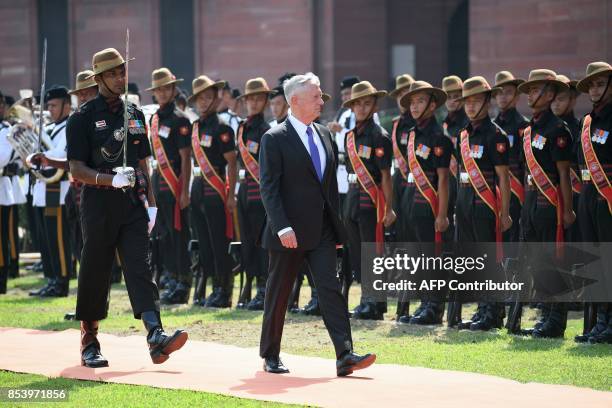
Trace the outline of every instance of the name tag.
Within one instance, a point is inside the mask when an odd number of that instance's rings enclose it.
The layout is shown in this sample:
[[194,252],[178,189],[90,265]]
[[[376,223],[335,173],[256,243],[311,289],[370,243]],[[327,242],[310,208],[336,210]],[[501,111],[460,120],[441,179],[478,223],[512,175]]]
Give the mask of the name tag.
[[259,143],[256,142],[252,140],[248,140],[247,144],[247,148],[250,153],[255,154],[258,152]]
[[164,138],[168,138],[170,134],[171,130],[168,126],[162,125],[159,129],[158,133],[160,137]]
[[193,175],[196,176],[201,176],[202,172],[201,173],[201,168],[196,166],[194,166],[193,171]]
[[533,186],[534,185],[533,181],[533,177],[531,175],[527,175],[527,183],[529,186]]
[[363,158],[368,159],[371,157],[372,148],[368,146],[360,145],[359,144],[358,151],[358,156]]
[[407,177],[407,182],[410,183],[414,183],[415,181],[413,173],[409,173]]
[[105,121],[106,120],[95,121],[95,127],[97,131],[99,131],[107,129],[108,127]]
[[355,183],[357,183],[357,175],[355,173],[352,173],[348,174],[348,182],[352,184]]
[[212,136],[208,135],[204,135],[200,142],[201,146],[206,147],[210,147],[212,144]]
[[245,179],[246,175],[246,170],[244,169],[240,169],[239,172],[239,180],[241,180],[241,181]]
[[460,175],[460,182],[463,184],[468,184],[469,182],[469,176],[467,172],[461,172]]
[[401,135],[400,140],[400,144],[405,145],[407,144],[408,138],[408,133],[404,132]]

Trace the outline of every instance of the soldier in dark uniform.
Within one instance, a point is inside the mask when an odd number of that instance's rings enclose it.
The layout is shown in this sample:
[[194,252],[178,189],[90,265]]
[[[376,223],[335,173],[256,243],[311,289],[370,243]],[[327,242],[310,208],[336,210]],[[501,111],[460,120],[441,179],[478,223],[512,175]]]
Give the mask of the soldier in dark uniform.
[[[578,147],[580,132],[580,121],[575,117],[574,110],[579,94],[576,87],[578,81],[569,79],[566,75],[557,75],[557,79],[567,85],[569,89],[558,92],[551,105],[551,109],[555,115],[565,122],[571,134],[573,143],[572,145],[575,152]],[[582,185],[579,175],[578,177],[579,169],[577,154],[573,154],[570,172],[570,176],[572,187],[573,207],[577,212]],[[579,222],[575,222],[567,231],[566,241],[577,242],[581,242]]]
[[[155,223],[156,211],[154,195],[149,187],[149,171],[148,160],[151,155],[144,115],[136,106],[128,102],[126,110],[120,96],[126,89],[126,63],[117,50],[110,48],[94,54],[92,62],[95,79],[99,87],[99,96],[84,105],[70,117],[67,128],[67,154],[73,176],[84,183],[81,204],[84,245],[80,267],[76,310],[76,319],[81,321],[81,363],[89,367],[108,366],[108,361],[102,356],[97,338],[98,322],[106,317],[109,298],[110,275],[116,247],[122,260],[127,290],[135,319],[142,319],[147,332],[147,341],[152,362],[157,364],[166,361],[171,353],[181,348],[187,340],[188,334],[180,329],[170,336],[163,331],[159,311],[159,296],[149,261],[149,234]],[[116,173],[113,169],[122,166],[125,145],[128,166],[136,170],[131,174],[127,171]],[[127,119],[129,128],[124,128]]]
[[[460,132],[456,150],[459,158],[459,187],[457,196],[456,217],[457,238],[458,242],[502,242],[502,233],[510,228],[513,222],[509,214],[510,189],[509,172],[509,143],[505,132],[491,121],[488,115],[491,97],[491,87],[481,75],[467,79],[463,84],[462,98],[466,114],[471,122]],[[474,330],[488,330],[502,327],[504,306],[496,302],[478,302],[478,309],[471,319],[460,326]],[[495,192],[497,186],[500,192]]]
[[[612,242],[612,198],[609,193],[604,194],[604,188],[610,189],[610,179],[612,175],[612,142],[609,137],[612,132],[612,66],[605,62],[594,62],[587,65],[585,78],[577,83],[577,91],[588,94],[593,105],[593,110],[582,119],[581,132],[576,141],[577,145],[578,159],[580,165],[583,185],[578,208],[578,221],[581,231],[581,237],[584,242]],[[575,338],[577,342],[603,343],[612,344],[612,303],[597,303],[596,308],[596,323],[591,330]],[[592,159],[587,162],[585,148],[595,154],[591,157],[598,159],[599,165]],[[592,181],[600,176],[602,181],[598,185]]]
[[285,99],[282,85],[279,85],[271,90],[269,97],[269,103],[271,112],[274,119],[269,122],[270,127],[273,127],[282,122],[286,119],[289,107]]
[[[444,91],[424,81],[417,81],[412,83],[408,92],[400,101],[404,108],[409,110],[416,124],[409,130],[406,159],[409,167],[408,186],[404,194],[413,197],[402,209],[407,223],[413,227],[414,242],[429,243],[442,243],[442,235],[449,226],[448,212],[449,198],[449,169],[453,146],[451,141],[444,133],[434,116],[436,109],[444,104],[447,96]],[[413,316],[401,316],[398,322],[424,325],[441,324],[444,311],[444,302],[432,296],[426,295],[421,297],[421,304]]]
[[189,183],[191,176],[191,124],[185,113],[178,109],[175,104],[176,86],[183,79],[177,79],[167,67],[152,71],[152,86],[146,90],[152,91],[160,107],[150,120],[150,136],[155,158],[155,163],[152,184],[158,206],[159,216],[155,227],[160,238],[163,261],[171,277],[176,280],[176,285],[163,292],[160,300],[162,304],[176,304],[187,303],[189,297],[192,280],[188,247],[190,237],[188,213],[189,199]]
[[509,71],[499,71],[495,77],[495,84],[493,90],[493,95],[500,111],[494,121],[497,125],[505,131],[508,138],[510,147],[509,152],[509,159],[512,194],[510,204],[510,216],[515,221],[510,229],[504,233],[504,242],[518,242],[520,237],[519,222],[521,211],[525,196],[525,192],[522,183],[524,176],[524,171],[521,160],[522,143],[522,136],[524,129],[528,126],[528,122],[526,118],[518,112],[516,108],[520,95],[518,91],[518,86],[525,81],[516,77]]
[[[468,125],[469,121],[465,113],[463,100],[461,99],[463,82],[458,76],[452,75],[443,78],[442,85],[442,89],[448,96],[445,105],[448,112],[446,118],[442,121],[442,126],[446,136],[451,140],[453,146],[456,146],[460,131]],[[449,167],[449,202],[448,209],[449,227],[443,235],[445,241],[452,241],[455,237],[455,222],[454,218],[458,185],[457,172],[457,161],[456,150],[454,150]]]
[[213,277],[213,294],[206,299],[200,299],[199,305],[209,307],[228,307],[233,284],[232,261],[227,249],[233,235],[233,214],[237,203],[234,196],[237,172],[237,164],[234,133],[231,127],[220,119],[216,111],[218,100],[218,90],[224,86],[225,81],[213,81],[204,74],[193,80],[192,87],[193,93],[189,100],[194,103],[200,117],[192,126],[191,141],[195,161],[194,176],[191,195],[192,217],[194,229],[199,241],[200,258],[205,275]]
[[[570,132],[565,123],[554,115],[550,108],[552,102],[560,91],[569,89],[566,84],[557,80],[556,72],[546,69],[538,69],[530,71],[529,80],[519,85],[518,90],[527,95],[529,105],[533,112],[533,118],[523,133],[522,154],[526,176],[525,181],[526,194],[521,216],[521,224],[523,239],[527,242],[563,242],[563,230],[569,228],[574,222],[576,217],[573,210],[570,170],[572,158],[572,140]],[[567,320],[567,308],[565,303],[545,303],[542,310],[542,317],[530,333],[535,337],[563,337]]]
[[[346,162],[349,182],[349,190],[344,205],[345,224],[347,230],[350,261],[357,281],[361,283],[361,242],[376,242],[382,244],[384,238],[383,227],[388,227],[395,222],[396,216],[392,207],[392,183],[390,171],[392,158],[392,143],[386,131],[374,122],[373,116],[378,106],[378,99],[386,95],[386,91],[377,91],[369,81],[362,81],[352,86],[350,99],[343,103],[355,113],[356,126],[345,135],[344,148],[348,158]],[[372,299],[362,296],[360,303],[351,316],[357,319],[382,320],[387,307],[386,302],[376,302]],[[372,187],[366,190],[362,183],[366,183]],[[361,172],[363,179],[357,177]]]
[[[406,189],[409,170],[407,166],[406,152],[409,132],[414,126],[415,122],[411,115],[409,108],[403,106],[400,102],[401,98],[409,91],[410,86],[415,80],[408,74],[404,74],[396,77],[395,84],[395,89],[389,93],[389,97],[394,98],[401,114],[393,119],[391,138],[394,152],[394,172],[392,177],[393,185],[393,206],[397,219],[393,226],[395,238],[395,242],[410,242],[415,241],[414,236],[409,233],[410,226],[406,219],[403,215],[402,208],[408,208],[412,200],[413,195],[409,195],[404,199],[404,190]],[[398,301],[397,314],[398,319],[407,313],[409,302],[407,299],[400,298]]]
[[[237,133],[237,142],[240,160],[240,186],[238,194],[238,211],[241,236],[243,265],[248,276],[256,279],[257,294],[246,306],[251,310],[263,310],[268,267],[268,252],[256,245],[265,217],[265,211],[261,199],[259,187],[259,149],[262,136],[270,127],[264,119],[264,111],[270,91],[265,79],[259,77],[247,80],[245,87],[245,92],[239,97],[245,101],[248,117],[239,125]],[[250,298],[250,294],[241,294],[242,299]]]

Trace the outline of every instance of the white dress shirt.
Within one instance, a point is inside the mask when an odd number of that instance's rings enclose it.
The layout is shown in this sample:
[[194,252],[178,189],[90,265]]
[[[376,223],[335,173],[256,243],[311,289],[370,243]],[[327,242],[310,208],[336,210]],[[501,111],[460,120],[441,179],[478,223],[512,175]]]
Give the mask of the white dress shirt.
[[[306,125],[289,113],[287,120],[289,121],[296,131],[306,150],[310,156],[311,152],[308,140],[307,129],[311,128],[315,145],[318,151],[321,165],[321,174],[324,174],[326,166],[326,155],[324,146],[317,132],[312,124]],[[290,226],[277,232],[279,237],[288,232],[293,230]]]

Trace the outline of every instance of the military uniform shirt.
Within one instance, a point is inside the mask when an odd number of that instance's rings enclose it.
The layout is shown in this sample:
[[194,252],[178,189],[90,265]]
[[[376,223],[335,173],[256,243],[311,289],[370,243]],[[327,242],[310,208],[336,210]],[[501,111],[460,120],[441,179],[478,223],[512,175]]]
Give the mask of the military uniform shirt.
[[167,157],[177,177],[179,177],[181,172],[181,156],[178,150],[191,147],[191,123],[185,114],[177,108],[174,103],[170,103],[157,111],[158,117],[158,134]]
[[[381,170],[389,170],[391,166],[392,156],[392,143],[386,131],[381,127],[375,123],[371,118],[364,126],[361,132],[355,134],[355,147],[359,157],[364,164],[376,184],[380,184],[382,177]],[[348,173],[355,173],[347,156],[346,164]],[[345,137],[344,146],[347,152],[346,141]]]
[[[114,155],[117,157],[103,157],[102,152],[103,146],[109,153],[118,153],[121,149],[123,142],[114,137],[123,131],[124,121],[122,106],[116,113],[111,112],[104,97],[99,94],[96,98],[84,104],[74,113],[69,118],[67,128],[67,160],[75,160],[84,162],[88,167],[95,169],[109,169],[123,165],[123,153]],[[145,118],[143,112],[133,104],[128,102],[128,111],[129,115],[127,151],[127,167],[138,168],[139,161],[152,155],[145,124]]]

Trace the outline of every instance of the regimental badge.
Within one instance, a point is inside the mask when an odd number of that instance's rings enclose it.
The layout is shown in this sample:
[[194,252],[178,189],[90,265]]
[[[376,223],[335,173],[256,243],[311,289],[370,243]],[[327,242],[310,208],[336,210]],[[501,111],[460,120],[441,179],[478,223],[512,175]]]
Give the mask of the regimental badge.
[[557,146],[560,148],[565,148],[567,145],[567,141],[566,137],[562,136],[561,137],[557,137]]
[[496,143],[496,149],[498,153],[504,153],[506,150],[506,144],[502,142],[503,143]]
[[116,141],[123,141],[124,137],[124,128],[122,127],[118,129],[114,129],[113,136]]
[[190,130],[189,126],[181,126],[179,130],[180,134],[184,136],[186,136],[190,134]]
[[163,125],[159,128],[159,129],[158,133],[160,137],[167,138],[169,137],[171,131],[170,127]]
[[204,135],[200,142],[201,146],[206,147],[210,147],[212,144],[212,139],[213,139],[211,135]]
[[358,156],[367,159],[369,159],[371,155],[372,149],[371,147],[362,145],[359,145],[358,150]]
[[515,139],[514,135],[509,135],[511,134],[507,135],[509,142],[510,147],[513,147],[514,143],[514,139]]
[[259,146],[259,143],[256,142],[252,140],[248,140],[247,143],[247,148],[249,152],[253,154],[257,154]]
[[384,153],[384,148],[380,147],[375,149],[375,153],[378,158],[382,158],[383,157],[385,152]]
[[609,131],[606,131],[602,129],[596,129],[593,134],[592,137],[592,141],[597,143],[604,144],[606,143],[609,133]]
[[482,145],[473,145],[471,146],[470,157],[477,159],[481,159],[484,152],[484,146]]
[[401,135],[400,140],[400,144],[405,145],[407,144],[408,140],[408,136],[409,136],[407,132],[403,132]]
[[230,140],[230,135],[227,133],[225,133],[221,135],[221,139],[223,143],[228,143]]
[[431,150],[430,147],[427,146],[422,144],[420,144],[416,147],[415,151],[416,155],[426,160],[427,159],[429,155]]
[[542,150],[545,144],[547,139],[541,135],[540,134],[536,134],[532,141],[532,146],[540,150]]
[[434,152],[435,156],[440,157],[442,157],[444,153],[444,148],[439,146],[437,146],[434,148]]

